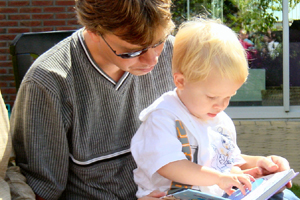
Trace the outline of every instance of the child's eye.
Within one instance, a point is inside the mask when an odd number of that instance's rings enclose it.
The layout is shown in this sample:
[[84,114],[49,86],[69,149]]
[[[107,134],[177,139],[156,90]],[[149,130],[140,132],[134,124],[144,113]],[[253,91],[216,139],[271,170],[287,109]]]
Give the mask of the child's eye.
[[212,100],[216,99],[216,97],[208,96],[206,97]]

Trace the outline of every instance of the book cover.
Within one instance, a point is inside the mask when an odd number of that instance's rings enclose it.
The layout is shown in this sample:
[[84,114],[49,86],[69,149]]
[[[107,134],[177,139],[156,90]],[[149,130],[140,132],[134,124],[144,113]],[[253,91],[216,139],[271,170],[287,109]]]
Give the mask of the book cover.
[[292,179],[300,173],[298,172],[295,173],[293,169],[283,171],[256,179],[252,184],[252,191],[246,190],[246,195],[243,195],[239,189],[227,198],[215,196],[202,192],[196,190],[188,189],[184,189],[171,195],[166,196],[161,199],[187,200],[224,200],[228,199],[233,200],[264,200],[269,198],[272,196],[288,183]]

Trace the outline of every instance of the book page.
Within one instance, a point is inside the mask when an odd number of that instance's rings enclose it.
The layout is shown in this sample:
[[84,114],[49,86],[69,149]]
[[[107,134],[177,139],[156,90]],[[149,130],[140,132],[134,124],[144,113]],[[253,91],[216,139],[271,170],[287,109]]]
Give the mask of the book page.
[[251,191],[247,190],[246,192],[247,192],[245,196],[241,194],[240,190],[237,191],[230,196],[229,199],[234,200],[255,200],[266,199],[274,194],[288,183],[291,179],[295,177],[298,173],[299,172],[295,173],[293,169],[292,169],[280,172],[259,178],[252,185],[252,189]]
[[[292,170],[288,170],[281,172],[280,172],[263,177],[262,177],[264,180],[262,184],[257,188],[256,187],[255,192],[252,192],[244,198],[242,199],[245,200],[250,200],[257,199],[263,195],[268,197],[271,195],[272,195],[282,188],[293,176],[290,176],[295,174],[293,170],[291,169]],[[272,190],[269,189],[273,188],[272,189]]]
[[246,190],[246,195],[243,195],[241,191],[239,190],[238,190],[228,197],[228,199],[233,200],[241,200],[252,191],[256,189],[258,186],[262,184],[264,180],[263,178],[258,178],[260,179],[256,179],[255,182],[252,183],[252,189],[251,191],[247,189]]

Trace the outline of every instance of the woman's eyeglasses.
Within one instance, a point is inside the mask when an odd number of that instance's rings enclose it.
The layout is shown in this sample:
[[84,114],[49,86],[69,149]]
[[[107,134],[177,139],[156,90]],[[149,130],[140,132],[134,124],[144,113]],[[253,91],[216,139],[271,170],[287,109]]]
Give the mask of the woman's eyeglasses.
[[165,42],[168,36],[163,40],[152,46],[150,46],[144,49],[138,51],[127,53],[117,54],[115,50],[112,49],[112,48],[107,42],[102,35],[101,33],[100,35],[109,48],[110,48],[115,55],[120,57],[124,59],[128,59],[137,57],[145,53],[151,48],[155,48]]

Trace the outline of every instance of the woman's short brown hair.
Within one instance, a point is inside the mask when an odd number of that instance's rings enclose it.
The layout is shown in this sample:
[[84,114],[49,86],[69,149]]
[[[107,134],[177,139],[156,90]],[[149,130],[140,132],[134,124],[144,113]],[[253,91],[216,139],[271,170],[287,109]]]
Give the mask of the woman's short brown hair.
[[171,0],[76,0],[76,10],[79,23],[92,32],[99,34],[112,33],[122,39],[132,44],[137,44],[143,46],[147,46],[152,44],[156,37],[157,31],[163,31],[168,35],[174,27],[171,17],[170,8],[171,4]]

